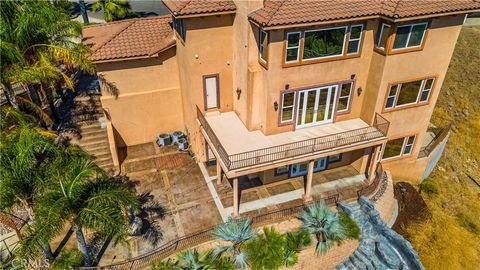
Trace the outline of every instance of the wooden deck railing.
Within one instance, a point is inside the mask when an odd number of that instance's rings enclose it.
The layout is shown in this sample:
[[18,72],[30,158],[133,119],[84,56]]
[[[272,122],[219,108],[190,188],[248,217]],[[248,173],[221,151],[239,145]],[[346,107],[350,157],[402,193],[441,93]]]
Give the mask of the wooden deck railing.
[[426,146],[421,148],[421,149],[419,153],[418,158],[421,158],[429,156],[432,151],[444,140],[449,133],[451,129],[451,124],[448,125],[448,126],[442,129],[436,134],[434,139]]
[[302,155],[315,153],[323,150],[345,146],[356,143],[381,138],[387,135],[389,126],[389,122],[379,114],[376,114],[373,125],[366,127],[333,134],[280,145],[231,155],[228,154],[213,130],[198,107],[197,108],[197,117],[201,126],[209,138],[212,144],[211,147],[214,147],[228,170],[237,169],[276,161]]

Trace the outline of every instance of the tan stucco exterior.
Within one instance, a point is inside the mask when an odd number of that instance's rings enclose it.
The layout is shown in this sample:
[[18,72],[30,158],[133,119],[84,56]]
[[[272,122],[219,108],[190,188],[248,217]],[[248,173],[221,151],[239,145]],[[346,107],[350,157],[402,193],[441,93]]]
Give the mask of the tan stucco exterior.
[[[402,53],[385,55],[374,48],[380,19],[376,18],[360,21],[344,22],[338,25],[365,24],[359,55],[355,57],[286,67],[283,62],[285,33],[294,29],[278,29],[269,31],[268,62],[262,65],[258,58],[258,27],[248,21],[247,14],[263,5],[260,1],[236,1],[237,9],[235,14],[183,18],[186,31],[185,39],[176,34],[177,45],[152,58],[98,64],[98,71],[108,80],[115,83],[121,93],[117,98],[103,94],[102,103],[110,115],[113,127],[118,135],[116,139],[117,146],[133,145],[153,140],[158,133],[179,130],[187,132],[192,151],[199,161],[206,161],[205,140],[197,122],[197,108],[205,114],[204,76],[216,74],[219,79],[219,108],[213,109],[222,112],[234,111],[249,131],[261,131],[265,136],[295,130],[295,125],[279,125],[279,111],[274,109],[274,102],[281,103],[281,93],[288,84],[290,90],[312,87],[326,84],[355,79],[350,112],[335,117],[335,122],[359,118],[372,125],[376,112],[391,122],[388,133],[389,139],[416,134],[416,143],[410,156],[383,162],[384,168],[390,170],[394,177],[414,179],[420,178],[426,165],[426,159],[417,159],[423,140],[463,22],[464,15],[445,16],[428,19],[429,25],[423,46],[418,50]],[[425,76],[436,76],[436,82],[429,103],[425,105],[388,112],[383,110],[388,85],[392,82],[419,78]],[[370,147],[353,153],[361,153],[362,158],[347,154],[342,162],[349,162],[361,172],[365,171]],[[272,169],[263,173],[262,179],[272,174]]]

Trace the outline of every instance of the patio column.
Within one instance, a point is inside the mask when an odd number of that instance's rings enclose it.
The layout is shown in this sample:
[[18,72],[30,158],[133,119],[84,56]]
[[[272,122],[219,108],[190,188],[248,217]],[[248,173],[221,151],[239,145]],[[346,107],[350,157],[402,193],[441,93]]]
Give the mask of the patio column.
[[233,218],[237,218],[240,216],[239,213],[239,195],[238,182],[238,178],[233,178]]
[[217,181],[217,185],[221,185],[222,181],[222,170],[219,162],[217,159],[216,166]]
[[314,161],[312,160],[311,162],[310,160],[308,164],[307,179],[305,187],[304,201],[307,202],[308,202],[312,201],[311,190],[312,186],[313,174],[314,165]]
[[370,159],[371,165],[368,172],[369,178],[368,180],[370,184],[373,180],[374,180],[378,163],[377,161],[377,157],[381,148],[381,145],[377,146],[374,146],[372,152],[371,161]]

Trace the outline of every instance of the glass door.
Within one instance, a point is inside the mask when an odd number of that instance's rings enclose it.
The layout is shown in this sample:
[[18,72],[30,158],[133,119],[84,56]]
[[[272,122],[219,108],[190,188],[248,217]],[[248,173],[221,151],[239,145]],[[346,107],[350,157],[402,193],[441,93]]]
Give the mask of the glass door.
[[333,121],[334,111],[336,101],[337,89],[337,85],[325,87],[305,90],[299,92],[299,100],[297,114],[297,128],[305,127],[332,122]]
[[[308,172],[308,162],[300,162],[302,163],[293,164],[291,167],[290,176],[293,177],[297,176],[306,175]],[[319,158],[314,161],[314,172],[321,171],[326,169],[327,159],[325,158]]]

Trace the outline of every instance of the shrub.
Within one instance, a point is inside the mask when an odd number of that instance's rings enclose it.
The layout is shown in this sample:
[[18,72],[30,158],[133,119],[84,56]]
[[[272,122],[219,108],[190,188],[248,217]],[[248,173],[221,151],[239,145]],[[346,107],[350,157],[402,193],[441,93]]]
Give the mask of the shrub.
[[61,270],[74,269],[75,266],[81,266],[83,261],[83,256],[81,252],[75,249],[70,249],[72,250],[66,250],[61,252],[59,256],[55,258],[53,262],[50,265],[49,269],[52,270]]
[[361,232],[359,227],[355,221],[349,216],[345,213],[343,212],[339,212],[338,216],[339,214],[340,221],[345,229],[347,237],[350,238],[359,240],[358,239],[360,238]]
[[430,195],[438,194],[439,193],[438,186],[436,182],[429,178],[426,178],[420,185],[420,190],[425,192]]
[[278,269],[283,266],[289,267],[295,265],[298,260],[298,252],[303,248],[311,244],[310,234],[304,230],[301,230],[284,234],[278,233],[273,226],[271,227],[264,227],[263,234],[259,234],[256,239],[249,242],[246,247],[251,269],[255,270]]

